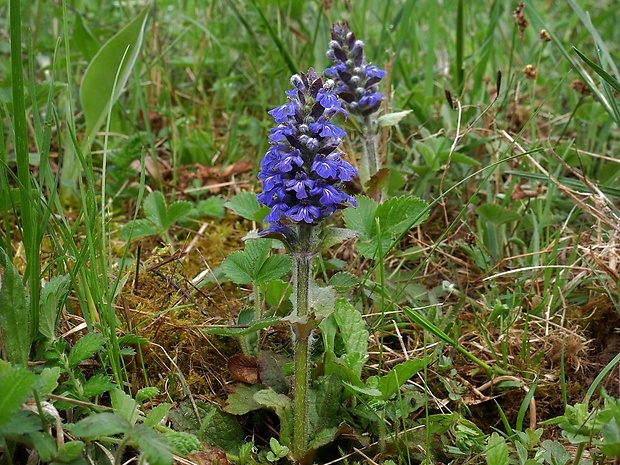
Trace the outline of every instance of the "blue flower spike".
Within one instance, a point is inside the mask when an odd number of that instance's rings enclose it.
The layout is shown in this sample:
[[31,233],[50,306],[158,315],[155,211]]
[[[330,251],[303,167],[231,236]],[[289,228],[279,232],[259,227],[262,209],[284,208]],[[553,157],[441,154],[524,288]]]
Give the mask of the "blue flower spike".
[[260,235],[284,235],[288,241],[297,235],[290,227],[295,224],[315,225],[338,209],[350,205],[355,205],[355,199],[342,190],[343,183],[352,179],[358,173],[338,148],[346,134],[344,130],[333,124],[330,119],[341,112],[346,118],[347,114],[336,94],[335,84],[332,79],[324,80],[311,68],[307,74],[292,75],[291,82],[293,89],[286,92],[288,99],[287,103],[269,111],[278,125],[271,130],[269,137],[271,144],[262,161],[258,178],[263,181],[263,191],[257,195],[258,201],[272,209],[265,219],[271,226]]
[[345,107],[350,113],[366,116],[378,111],[384,96],[378,90],[378,84],[385,75],[385,71],[373,65],[367,64],[364,52],[364,44],[361,40],[357,40],[354,34],[346,23],[335,23],[331,29],[331,36],[330,49],[326,55],[334,62],[333,66],[325,70],[325,74],[334,79],[336,86],[336,93],[344,102]]

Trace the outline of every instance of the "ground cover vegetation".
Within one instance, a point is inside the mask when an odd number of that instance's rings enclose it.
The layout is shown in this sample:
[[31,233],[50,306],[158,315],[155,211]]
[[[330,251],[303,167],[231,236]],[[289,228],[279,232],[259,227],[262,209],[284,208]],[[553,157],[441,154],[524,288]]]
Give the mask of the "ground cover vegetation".
[[0,464],[197,464],[322,463],[547,465],[619,463],[620,457],[620,332],[619,92],[617,2],[578,0],[540,2],[397,0],[162,0],[155,2],[43,1],[0,4],[0,202]]

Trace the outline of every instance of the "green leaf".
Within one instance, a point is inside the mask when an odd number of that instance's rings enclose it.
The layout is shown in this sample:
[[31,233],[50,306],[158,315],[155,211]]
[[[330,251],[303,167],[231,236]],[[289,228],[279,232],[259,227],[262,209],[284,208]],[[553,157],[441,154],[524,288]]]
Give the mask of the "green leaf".
[[70,279],[69,275],[62,275],[51,278],[49,282],[44,282],[41,292],[40,303],[39,332],[50,341],[55,340],[55,330],[57,326],[59,311],[69,291]]
[[201,216],[208,216],[220,219],[224,217],[225,211],[224,206],[226,202],[222,197],[218,196],[212,196],[204,200],[200,201],[197,206],[197,210]]
[[379,205],[371,199],[357,196],[358,207],[354,209],[345,209],[344,216],[346,225],[359,233],[359,240],[355,246],[365,258],[375,258],[380,244],[384,255],[406,231],[422,223],[427,217],[429,213],[428,205],[420,199],[408,196],[392,198]]
[[27,435],[32,442],[32,444],[36,450],[42,462],[51,462],[57,454],[57,450],[56,439],[46,432],[36,431]]
[[358,236],[358,232],[346,228],[326,227],[321,230],[320,244],[319,248],[324,250],[330,247],[341,243],[347,240],[355,238]]
[[202,418],[203,423],[198,436],[209,444],[217,445],[227,452],[232,453],[236,455],[244,442],[244,433],[237,420],[234,416],[223,412],[214,406],[203,404],[206,415]]
[[359,284],[359,278],[351,273],[345,272],[338,272],[333,275],[329,280],[328,284],[332,287],[339,291],[344,291],[349,290]]
[[148,219],[137,219],[129,222],[125,225],[123,227],[120,234],[120,238],[124,240],[135,239],[146,236],[157,235],[163,232],[160,227],[156,225]]
[[488,465],[509,465],[510,462],[509,457],[509,451],[505,439],[495,432],[494,432],[488,437],[486,449],[486,461]]
[[67,463],[77,459],[77,458],[81,456],[85,445],[85,443],[81,441],[70,441],[60,446],[58,450],[58,454],[55,460],[62,463]]
[[377,202],[370,198],[365,196],[356,196],[357,208],[348,208],[344,210],[343,215],[348,228],[359,233],[361,237],[365,239],[371,237],[375,214],[378,206]]
[[289,397],[283,394],[279,394],[270,389],[258,391],[254,396],[255,401],[267,408],[274,410],[280,420],[280,442],[284,445],[291,445],[291,436],[293,424],[293,416],[291,400]]
[[[7,422],[0,426],[0,439],[4,436],[16,437],[40,431],[42,427],[41,420],[37,415],[30,411],[26,410],[18,410],[13,412]],[[4,417],[4,410],[0,415],[0,417]],[[0,406],[2,403],[0,400]]]
[[523,216],[516,212],[494,204],[485,204],[478,207],[476,211],[481,217],[497,225],[511,222],[520,221]]
[[110,391],[111,404],[117,414],[118,414],[127,420],[131,424],[135,424],[140,415],[138,407],[138,402],[124,392],[117,388]]
[[84,391],[84,396],[88,398],[98,396],[115,388],[115,385],[113,384],[110,376],[99,373],[90,377],[86,382],[83,387]]
[[412,112],[412,110],[407,110],[405,111],[395,112],[382,115],[377,120],[377,124],[379,128],[385,127],[389,127],[398,125],[402,119]]
[[150,465],[171,465],[173,462],[172,454],[166,438],[164,435],[158,433],[154,430],[141,425],[136,425],[134,429],[129,436],[129,443],[137,445]]
[[234,196],[234,197],[224,204],[225,207],[230,209],[240,216],[253,221],[262,222],[269,211],[269,207],[261,206],[256,198],[256,195],[250,192],[243,192]]
[[109,436],[126,433],[131,429],[130,423],[123,417],[116,413],[104,412],[102,413],[90,414],[89,416],[68,427],[74,436],[80,438],[95,438]]
[[224,409],[228,413],[235,415],[242,415],[261,408],[263,406],[254,399],[254,395],[263,388],[260,384],[250,385],[239,383],[234,387],[232,392],[228,395]]
[[0,428],[7,423],[13,414],[20,409],[23,403],[30,394],[37,379],[36,375],[21,367],[15,367],[8,371],[5,371],[0,374],[0,391],[2,394],[0,397]]
[[159,191],[154,191],[145,198],[143,208],[147,219],[160,228],[160,232],[164,232],[177,221],[182,218],[187,216],[191,212],[192,208],[191,204],[185,201],[177,202],[173,202],[168,209],[163,193]]
[[4,250],[0,247],[0,270],[4,270],[0,277],[1,285],[0,292],[0,333],[7,358],[12,363],[27,366],[31,342],[30,331],[30,316],[23,282],[16,269]]
[[86,121],[85,143],[90,145],[106,116],[123,91],[138,57],[144,34],[147,17],[150,7],[150,2],[142,10],[131,22],[105,43],[90,63],[86,71],[80,87],[80,95],[82,107]]
[[84,22],[83,20],[83,16],[78,14],[79,15],[75,15],[75,22],[71,44],[72,48],[79,50],[87,61],[91,61],[92,59],[100,49],[100,45],[97,39]]
[[69,356],[69,366],[74,367],[83,361],[94,356],[94,354],[100,351],[104,346],[107,339],[96,333],[88,333],[76,342],[76,343],[71,350]]
[[382,394],[382,400],[389,400],[400,388],[407,381],[415,374],[424,368],[428,363],[428,357],[423,359],[408,360],[394,367],[385,375],[379,378],[378,387]]
[[156,406],[146,415],[144,419],[143,424],[148,427],[153,427],[159,424],[166,416],[170,410],[172,404],[168,403],[161,403]]
[[368,327],[361,314],[348,300],[341,298],[336,301],[334,312],[334,316],[339,327],[344,344],[346,352],[350,354],[357,353],[367,356],[368,348],[369,333],[367,329]]
[[246,241],[244,250],[234,252],[227,257],[222,264],[221,268],[225,275],[232,281],[237,284],[245,284],[252,283],[259,285],[279,278],[286,274],[290,270],[291,264],[291,258],[287,255],[277,255],[269,256],[271,251],[272,239],[253,239]]
[[150,386],[139,389],[136,394],[135,397],[136,402],[141,403],[147,400],[151,400],[160,393],[159,388],[153,386]]
[[164,434],[173,453],[179,456],[184,457],[201,449],[201,444],[199,439],[194,435],[186,432],[170,431]]
[[55,366],[53,367],[47,367],[43,369],[38,378],[35,388],[40,396],[44,396],[51,393],[55,390],[58,385],[58,380],[60,376],[60,367]]

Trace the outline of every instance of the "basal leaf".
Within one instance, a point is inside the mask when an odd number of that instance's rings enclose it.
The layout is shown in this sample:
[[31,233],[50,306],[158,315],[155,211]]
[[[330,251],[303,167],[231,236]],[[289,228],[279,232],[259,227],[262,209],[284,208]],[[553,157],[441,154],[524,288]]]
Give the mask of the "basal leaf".
[[255,401],[267,408],[274,410],[280,420],[280,443],[284,445],[290,445],[291,436],[293,424],[293,416],[291,399],[284,394],[279,394],[270,389],[265,389],[257,392],[254,396]]
[[110,397],[112,406],[117,414],[118,414],[127,420],[131,425],[135,424],[140,415],[137,401],[121,390],[117,388],[110,391]]
[[31,340],[30,333],[30,316],[23,282],[21,277],[3,249],[0,247],[0,279],[2,284],[0,288],[0,333],[5,351],[8,359],[11,363],[27,366]]
[[485,204],[478,207],[476,210],[479,216],[497,225],[522,220],[522,215],[512,210],[506,209],[498,205],[492,204]]
[[167,209],[165,198],[162,192],[158,191],[153,191],[144,199],[143,207],[146,218],[163,231],[167,229],[166,225]]
[[509,465],[510,462],[509,457],[509,452],[506,440],[494,431],[487,439],[486,454],[486,461],[487,465]]
[[201,216],[206,216],[223,219],[225,212],[224,206],[226,202],[222,197],[218,196],[212,196],[208,198],[199,202],[197,206],[197,210]]
[[129,444],[137,445],[150,465],[171,465],[173,462],[172,454],[168,444],[168,441],[164,435],[157,432],[154,429],[146,427],[143,425],[137,425],[131,432],[129,438]]
[[237,454],[244,441],[244,433],[235,417],[227,413],[223,412],[216,407],[211,405],[201,404],[206,412],[206,416],[202,418],[203,423],[198,435],[198,437],[210,444],[219,446],[225,451],[230,453]]
[[269,211],[268,207],[261,206],[256,197],[256,195],[250,192],[243,192],[236,195],[231,199],[225,203],[225,207],[232,210],[241,217],[254,221],[262,221]]
[[192,204],[186,201],[177,201],[172,203],[166,211],[165,216],[164,229],[168,229],[174,224],[181,219],[188,216],[192,210]]
[[89,416],[79,421],[70,427],[73,436],[81,438],[93,438],[109,436],[126,433],[132,428],[127,420],[118,414],[109,412],[102,413],[90,414]]
[[37,378],[35,375],[24,368],[19,367],[15,367],[0,374],[0,391],[3,395],[0,395],[0,428],[7,423],[13,414],[20,409],[22,404],[30,394]]
[[133,20],[102,46],[88,66],[81,84],[80,93],[81,102],[86,121],[86,128],[85,140],[88,145],[92,144],[93,139],[111,108],[123,91],[138,56],[143,39],[147,17],[150,7],[149,2]]
[[242,383],[238,383],[234,388],[231,394],[228,395],[224,409],[225,412],[235,415],[242,415],[261,408],[263,406],[254,399],[254,395],[263,388],[260,384],[250,385]]
[[56,439],[49,433],[41,431],[37,431],[28,434],[27,436],[32,442],[34,448],[37,452],[40,458],[40,460],[46,463],[51,462],[58,452],[57,448]]
[[377,388],[381,391],[383,400],[389,400],[400,388],[407,381],[415,374],[424,368],[428,363],[428,358],[408,360],[394,367],[385,375],[379,378],[378,384]]
[[124,240],[135,239],[142,237],[159,234],[163,232],[161,228],[148,219],[137,219],[131,221],[125,225],[123,227],[120,234],[120,238]]
[[74,367],[83,361],[91,357],[103,348],[106,341],[106,338],[96,333],[88,333],[77,341],[71,350],[69,356],[69,366]]

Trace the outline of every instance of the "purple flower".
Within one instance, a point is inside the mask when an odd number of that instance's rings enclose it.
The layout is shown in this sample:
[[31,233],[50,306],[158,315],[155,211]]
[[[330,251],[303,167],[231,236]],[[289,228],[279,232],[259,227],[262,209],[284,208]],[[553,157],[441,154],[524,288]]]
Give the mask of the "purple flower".
[[339,142],[346,136],[346,132],[331,122],[331,118],[340,113],[347,114],[335,93],[333,80],[325,82],[311,68],[307,74],[294,75],[290,80],[295,89],[287,91],[288,102],[269,111],[278,125],[270,131],[269,139],[271,144],[264,157],[258,177],[263,183],[263,191],[256,196],[259,202],[271,208],[265,220],[271,225],[262,235],[283,234],[288,239],[296,237],[289,224],[316,224],[346,204],[355,204],[354,199],[342,190],[343,182],[351,180],[356,174],[355,168],[343,158],[338,149]]
[[335,64],[324,72],[335,80],[336,94],[345,102],[344,106],[351,113],[362,115],[369,115],[378,111],[383,95],[378,90],[378,84],[387,72],[375,66],[367,63],[364,53],[364,43],[357,39],[346,23],[341,24],[334,24],[331,29],[330,49],[326,54]]

